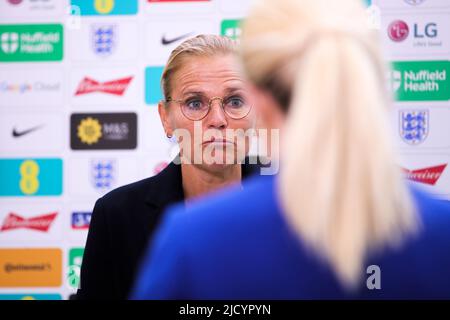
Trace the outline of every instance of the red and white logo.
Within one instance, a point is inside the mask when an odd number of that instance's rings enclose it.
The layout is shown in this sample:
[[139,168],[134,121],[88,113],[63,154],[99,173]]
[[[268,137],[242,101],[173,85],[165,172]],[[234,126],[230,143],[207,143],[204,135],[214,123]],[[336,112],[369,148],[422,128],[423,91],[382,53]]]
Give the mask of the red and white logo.
[[444,164],[436,166],[420,169],[413,170],[403,169],[406,175],[406,178],[413,181],[430,185],[435,185],[441,176],[447,165],[448,164]]
[[26,219],[14,213],[11,213],[6,217],[0,230],[0,232],[11,230],[24,228],[25,229],[30,229],[45,232],[47,232],[55,219],[58,213],[54,212],[49,214],[48,214]]
[[403,41],[404,40],[408,37],[409,33],[409,28],[406,22],[405,22],[401,20],[397,20],[388,25],[388,33],[389,37],[392,41],[399,42]]
[[119,96],[123,95],[133,78],[131,75],[130,77],[101,83],[86,76],[80,83],[75,93],[75,96],[97,92],[107,93],[114,95],[119,95]]

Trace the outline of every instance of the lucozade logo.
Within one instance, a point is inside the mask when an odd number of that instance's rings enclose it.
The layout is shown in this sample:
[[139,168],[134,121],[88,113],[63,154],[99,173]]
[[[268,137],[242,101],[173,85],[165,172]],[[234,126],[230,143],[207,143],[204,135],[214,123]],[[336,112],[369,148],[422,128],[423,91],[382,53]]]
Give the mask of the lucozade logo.
[[240,38],[241,34],[241,20],[237,19],[234,20],[223,20],[221,24],[221,34],[222,36],[226,36],[232,39],[236,40]]
[[79,288],[80,282],[81,267],[83,258],[84,250],[84,248],[72,248],[69,252],[69,265],[68,267],[69,269],[67,277],[68,284],[70,288]]

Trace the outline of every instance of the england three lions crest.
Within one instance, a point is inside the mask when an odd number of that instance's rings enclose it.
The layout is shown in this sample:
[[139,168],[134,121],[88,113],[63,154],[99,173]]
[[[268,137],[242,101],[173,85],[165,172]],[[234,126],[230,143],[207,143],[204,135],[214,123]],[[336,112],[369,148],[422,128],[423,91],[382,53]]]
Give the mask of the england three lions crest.
[[106,57],[112,54],[115,50],[117,42],[117,29],[116,25],[104,24],[101,25],[97,24],[91,27],[91,31],[92,47],[96,55],[103,57]]
[[116,162],[112,159],[96,159],[91,161],[91,183],[94,188],[101,191],[113,189],[112,188],[115,183],[116,177]]
[[404,142],[410,145],[418,145],[425,141],[428,135],[429,131],[429,110],[406,110],[404,111],[400,111],[399,117],[400,121],[399,125],[400,131],[400,135]]

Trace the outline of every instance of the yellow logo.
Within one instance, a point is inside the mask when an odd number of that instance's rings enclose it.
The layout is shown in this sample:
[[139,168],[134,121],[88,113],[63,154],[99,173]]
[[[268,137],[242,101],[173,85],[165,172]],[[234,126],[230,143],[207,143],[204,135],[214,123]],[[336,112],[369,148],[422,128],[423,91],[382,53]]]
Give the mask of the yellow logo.
[[39,181],[37,178],[39,174],[39,166],[36,161],[32,160],[25,160],[20,167],[20,174],[21,178],[20,183],[20,188],[23,193],[27,195],[33,194],[37,192],[39,188]]
[[95,0],[94,6],[96,11],[101,14],[106,14],[110,13],[113,9],[115,5],[115,4],[114,0]]
[[98,120],[91,117],[82,120],[79,125],[78,128],[77,134],[81,141],[82,142],[87,144],[90,145],[98,142],[102,135],[102,127]]

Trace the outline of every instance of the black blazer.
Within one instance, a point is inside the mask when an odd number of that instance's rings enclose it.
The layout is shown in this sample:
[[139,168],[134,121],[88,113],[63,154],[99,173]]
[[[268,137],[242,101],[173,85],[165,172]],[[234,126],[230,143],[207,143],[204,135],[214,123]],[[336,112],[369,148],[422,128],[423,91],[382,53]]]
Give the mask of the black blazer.
[[[162,171],[158,175],[115,189],[96,201],[92,216],[82,263],[80,285],[76,299],[127,299],[139,266],[141,255],[145,252],[148,242],[159,223],[166,207],[170,205],[185,200],[182,186],[181,167],[172,162]],[[243,178],[252,173],[256,173],[260,166],[248,164],[247,158],[242,167],[242,174]]]

